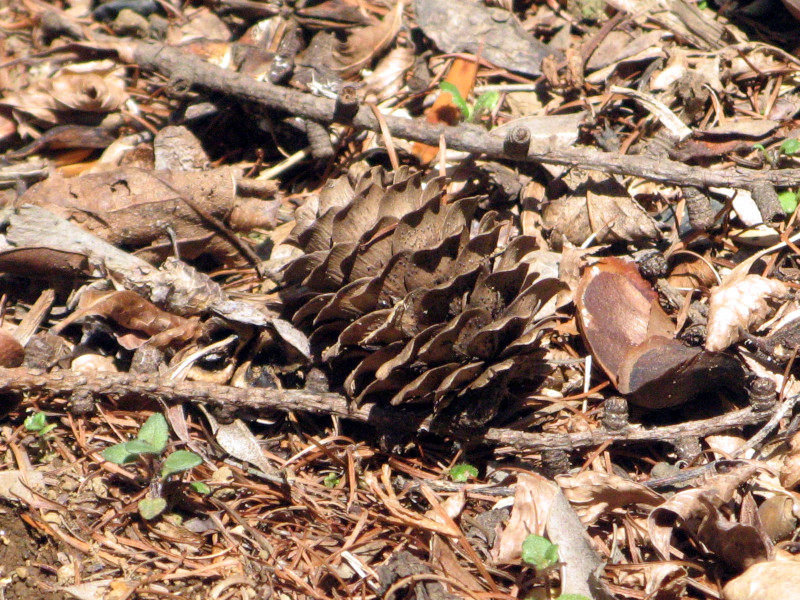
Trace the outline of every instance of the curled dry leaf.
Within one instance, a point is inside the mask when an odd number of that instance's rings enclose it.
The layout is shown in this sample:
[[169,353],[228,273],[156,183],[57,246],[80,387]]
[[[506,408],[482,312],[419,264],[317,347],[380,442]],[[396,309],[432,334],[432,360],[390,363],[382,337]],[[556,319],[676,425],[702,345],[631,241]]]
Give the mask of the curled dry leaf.
[[575,294],[578,322],[582,334],[594,358],[620,392],[629,395],[632,402],[650,408],[662,408],[683,403],[713,386],[737,381],[741,375],[741,366],[735,359],[726,355],[688,347],[673,338],[674,324],[659,305],[658,296],[649,283],[640,276],[634,264],[613,258],[602,260],[585,270]]
[[762,324],[775,308],[775,301],[785,300],[789,293],[787,286],[778,280],[770,279],[757,275],[747,275],[741,279],[731,278],[712,290],[709,302],[709,309],[707,329],[706,349],[710,351],[721,351],[741,340],[741,333]]
[[720,508],[732,500],[738,487],[753,477],[759,467],[745,463],[726,473],[709,477],[701,486],[677,493],[666,502],[652,511],[648,519],[648,527],[652,544],[663,560],[670,560],[671,539],[674,530],[679,528],[695,538],[713,552],[730,567],[742,570],[751,564],[768,558],[770,550],[769,543],[754,526],[727,520]]
[[349,35],[346,41],[338,44],[333,55],[335,63],[339,65],[337,70],[341,72],[343,77],[349,77],[356,74],[363,68],[369,66],[370,62],[393,42],[402,24],[404,0],[398,0],[396,5],[392,9],[380,22],[358,29]]
[[[160,349],[175,343],[185,343],[195,336],[199,322],[196,318],[187,319],[161,310],[153,304],[132,291],[120,291],[100,294],[86,292],[82,295],[78,310],[55,326],[52,332],[57,333],[75,321],[89,315],[97,315],[111,319],[124,328],[141,332],[151,336],[150,344]],[[125,347],[131,349],[138,347],[140,343],[129,344]]]
[[50,77],[40,80],[23,91],[7,95],[0,100],[0,104],[8,105],[48,123],[57,123],[59,119],[58,112],[69,111],[102,112],[111,112],[119,109],[129,96],[125,90],[124,68],[109,60],[103,60],[66,66],[58,70]]
[[641,484],[614,474],[591,471],[585,471],[573,476],[558,476],[556,480],[567,498],[573,506],[585,525],[591,525],[604,514],[627,506],[636,505],[656,507],[664,502],[663,496]]
[[265,201],[258,197],[240,197],[237,192],[240,187],[232,170],[223,168],[202,172],[149,172],[132,167],[66,179],[55,175],[33,186],[23,196],[20,202],[42,206],[75,222],[88,231],[117,246],[139,249],[141,258],[153,261],[162,260],[173,253],[172,245],[167,228],[171,227],[177,237],[181,256],[185,258],[194,258],[207,253],[226,263],[241,261],[238,252],[206,217],[208,216],[240,231],[274,226],[279,201]]

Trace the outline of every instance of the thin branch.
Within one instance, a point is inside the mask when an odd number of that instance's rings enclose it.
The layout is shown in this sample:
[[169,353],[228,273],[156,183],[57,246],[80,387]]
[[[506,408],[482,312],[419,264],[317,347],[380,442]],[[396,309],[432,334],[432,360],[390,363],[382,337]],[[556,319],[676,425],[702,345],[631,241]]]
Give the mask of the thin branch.
[[[0,395],[19,396],[24,393],[69,398],[74,394],[78,397],[113,398],[124,401],[162,401],[168,404],[197,403],[241,412],[241,418],[268,414],[274,411],[295,411],[346,418],[369,424],[379,430],[404,431],[410,433],[433,427],[430,420],[400,408],[378,405],[352,406],[345,397],[335,393],[323,393],[300,390],[282,390],[262,388],[239,388],[202,382],[176,381],[153,375],[114,373],[81,374],[68,370],[46,373],[42,370],[21,368],[0,369]],[[474,440],[526,450],[561,449],[569,450],[608,443],[672,442],[687,436],[702,436],[738,427],[757,424],[769,420],[769,412],[757,412],[747,408],[709,419],[649,429],[637,425],[618,431],[610,431],[602,428],[571,434],[532,433],[500,428],[491,429]]]
[[[705,188],[712,186],[751,189],[758,183],[768,182],[778,187],[794,186],[800,178],[800,169],[786,169],[759,171],[736,168],[720,170],[691,166],[664,158],[608,153],[589,148],[559,148],[533,146],[521,157],[504,149],[505,139],[476,125],[464,124],[454,127],[434,125],[422,119],[407,119],[385,114],[384,119],[392,136],[438,147],[442,135],[448,148],[480,154],[489,158],[518,160],[591,169],[613,174],[630,175],[669,184]],[[298,116],[327,124],[335,122],[335,100],[255,80],[247,76],[212,65],[197,57],[163,45],[142,42],[133,45],[132,51],[120,49],[121,57],[139,65],[143,69],[160,73],[174,81],[256,103],[265,107],[284,110]],[[380,124],[368,106],[362,105],[348,123],[357,129],[380,132]]]

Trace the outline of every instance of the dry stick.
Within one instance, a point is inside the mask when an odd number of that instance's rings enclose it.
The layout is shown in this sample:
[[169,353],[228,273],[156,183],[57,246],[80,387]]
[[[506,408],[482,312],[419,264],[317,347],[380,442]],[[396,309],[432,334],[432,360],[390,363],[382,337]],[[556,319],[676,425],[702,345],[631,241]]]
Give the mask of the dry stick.
[[[576,167],[623,175],[630,175],[670,184],[705,188],[711,186],[751,189],[758,183],[768,182],[779,187],[793,186],[800,178],[800,169],[761,171],[738,169],[715,170],[687,165],[667,159],[648,156],[631,156],[605,152],[589,148],[555,148],[533,145],[521,156],[504,151],[504,137],[494,135],[477,125],[463,124],[455,127],[433,125],[422,119],[408,119],[386,115],[384,119],[392,136],[436,146],[440,143],[440,136],[444,136],[448,148],[482,154],[489,158],[502,158]],[[247,76],[218,67],[174,48],[141,42],[128,49],[120,48],[120,58],[137,64],[143,69],[158,72],[171,79],[252,102],[326,124],[334,122],[334,100],[255,80]],[[362,106],[347,124],[362,130],[380,131],[380,124],[368,106]]]
[[[176,381],[152,375],[121,373],[103,373],[81,374],[66,370],[47,373],[41,370],[21,368],[0,369],[0,395],[39,394],[65,397],[84,394],[133,401],[162,401],[168,405],[180,403],[200,403],[225,409],[242,410],[241,418],[275,411],[297,411],[348,418],[369,424],[380,430],[416,432],[422,428],[431,427],[430,421],[396,407],[375,405],[353,407],[344,396],[334,393],[323,393],[300,390],[283,390],[260,388],[239,388],[202,382]],[[769,420],[770,412],[757,412],[747,408],[717,417],[674,425],[648,429],[632,426],[620,431],[609,431],[603,428],[572,434],[531,433],[499,428],[490,429],[479,439],[492,443],[526,450],[561,449],[568,450],[610,442],[627,443],[660,441],[669,442],[687,436],[701,436],[747,425],[757,424]]]

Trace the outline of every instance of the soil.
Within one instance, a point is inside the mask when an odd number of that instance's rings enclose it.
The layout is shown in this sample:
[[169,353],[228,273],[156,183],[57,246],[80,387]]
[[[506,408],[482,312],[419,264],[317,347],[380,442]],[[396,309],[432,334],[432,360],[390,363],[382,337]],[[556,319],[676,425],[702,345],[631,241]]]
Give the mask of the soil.
[[0,596],[5,600],[66,600],[74,597],[57,589],[59,585],[55,565],[60,565],[59,550],[52,541],[27,527],[13,507],[6,505],[0,505]]

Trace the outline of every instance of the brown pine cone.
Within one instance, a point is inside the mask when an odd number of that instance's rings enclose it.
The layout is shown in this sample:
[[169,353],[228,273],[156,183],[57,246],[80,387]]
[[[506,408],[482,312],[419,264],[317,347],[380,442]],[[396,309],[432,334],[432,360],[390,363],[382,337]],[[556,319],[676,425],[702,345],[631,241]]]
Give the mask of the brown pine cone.
[[306,252],[284,268],[284,304],[287,317],[309,334],[313,350],[334,376],[339,376],[345,393],[358,403],[366,401],[425,405],[457,427],[479,427],[494,418],[511,385],[522,392],[524,384],[540,381],[547,372],[540,346],[541,330],[534,318],[563,285],[554,278],[542,279],[523,258],[537,247],[533,237],[519,236],[503,247],[509,224],[490,211],[475,219],[479,198],[444,199],[444,180],[432,180],[423,189],[420,172],[413,175],[403,168],[392,177],[374,169],[352,186],[345,177],[330,182],[320,193],[298,209],[291,241]]

